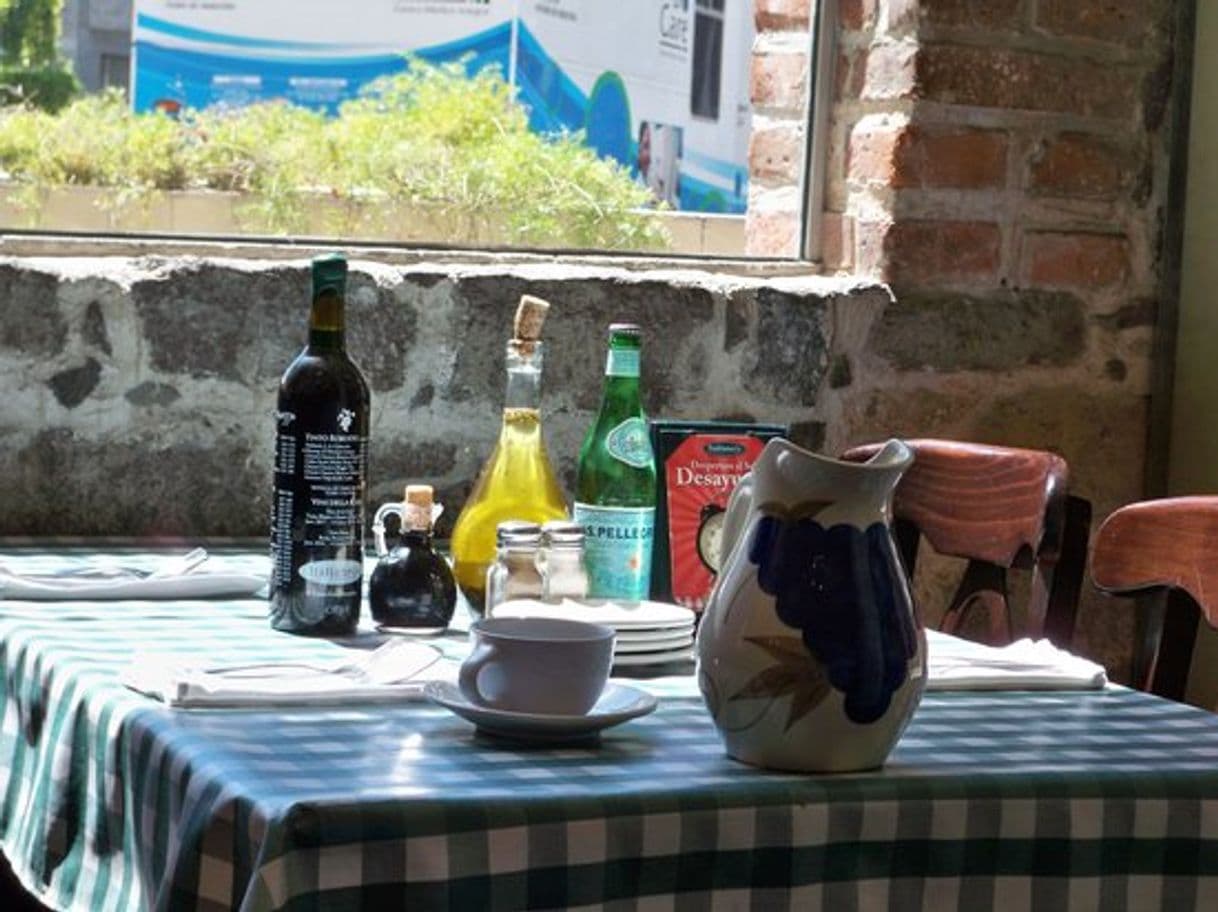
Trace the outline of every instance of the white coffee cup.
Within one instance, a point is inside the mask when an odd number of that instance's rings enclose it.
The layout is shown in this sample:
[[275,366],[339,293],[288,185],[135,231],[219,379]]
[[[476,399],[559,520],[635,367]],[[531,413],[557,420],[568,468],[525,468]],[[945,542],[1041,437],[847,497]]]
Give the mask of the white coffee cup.
[[470,634],[475,646],[460,668],[459,685],[465,698],[480,706],[521,713],[561,715],[584,715],[593,707],[604,689],[612,665],[615,630],[610,626],[562,619],[508,618],[484,618],[471,625]]

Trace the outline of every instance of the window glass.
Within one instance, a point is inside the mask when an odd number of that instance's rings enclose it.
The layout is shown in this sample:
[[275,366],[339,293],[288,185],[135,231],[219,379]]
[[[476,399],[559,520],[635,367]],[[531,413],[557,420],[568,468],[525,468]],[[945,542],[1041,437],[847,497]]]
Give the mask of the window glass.
[[100,86],[117,88],[126,92],[129,83],[130,65],[130,59],[128,55],[101,53],[100,58]]
[[[131,0],[130,29],[121,32],[124,17],[94,20],[87,0],[68,0],[57,56],[38,65],[100,76],[85,80],[93,89],[64,106],[71,79],[25,108],[0,110],[1,220],[11,226],[43,229],[312,236],[465,245],[650,251],[722,255],[743,254],[751,117],[748,78],[753,35],[752,4],[725,0],[354,0],[296,0],[290,5],[253,0],[185,4],[179,0]],[[79,224],[60,223],[75,211]]]
[[696,117],[718,119],[720,111],[720,85],[722,72],[723,39],[724,33],[723,0],[697,0],[697,11],[694,24],[693,55],[691,87],[691,111]]

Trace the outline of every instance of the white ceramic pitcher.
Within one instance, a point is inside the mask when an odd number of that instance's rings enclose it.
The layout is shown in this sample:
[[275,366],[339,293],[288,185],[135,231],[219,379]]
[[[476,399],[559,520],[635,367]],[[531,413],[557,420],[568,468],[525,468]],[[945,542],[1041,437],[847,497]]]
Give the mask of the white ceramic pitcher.
[[913,607],[909,583],[891,533],[891,503],[895,486],[914,458],[910,447],[893,439],[867,463],[842,462],[808,452],[783,439],[772,439],[729,501],[722,538],[723,565],[697,633],[698,683],[730,756],[754,765],[785,770],[827,772],[875,768],[883,763],[918,704],[925,684],[926,638]]

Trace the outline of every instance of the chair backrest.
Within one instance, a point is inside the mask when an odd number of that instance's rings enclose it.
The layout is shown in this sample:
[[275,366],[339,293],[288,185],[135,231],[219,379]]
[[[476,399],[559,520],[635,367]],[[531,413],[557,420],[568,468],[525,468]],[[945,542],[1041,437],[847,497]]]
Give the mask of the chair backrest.
[[1144,501],[1121,507],[1108,516],[1095,536],[1090,573],[1095,587],[1110,594],[1138,596],[1141,604],[1137,617],[1138,632],[1132,674],[1134,686],[1178,701],[1184,698],[1199,617],[1203,615],[1212,627],[1218,624],[1218,496],[1196,496]]
[[[938,626],[948,632],[963,632],[966,619],[974,610],[985,614],[989,642],[998,646],[1016,638],[1006,576],[1011,567],[1031,570],[1031,587],[1021,636],[1048,637],[1060,647],[1070,646],[1085,561],[1091,510],[1088,501],[1068,494],[1068,469],[1065,460],[1050,452],[931,439],[908,440],[916,459],[896,489],[893,508],[897,540],[910,575],[915,569],[919,541],[924,538],[937,553],[967,560],[965,573]],[[878,450],[880,443],[847,450],[843,458],[862,462]]]

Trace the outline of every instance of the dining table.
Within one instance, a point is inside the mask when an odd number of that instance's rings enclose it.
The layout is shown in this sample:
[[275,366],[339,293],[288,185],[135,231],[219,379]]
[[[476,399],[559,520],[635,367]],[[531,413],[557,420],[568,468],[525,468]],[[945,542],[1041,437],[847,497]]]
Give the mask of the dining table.
[[[692,660],[613,679],[655,695],[656,710],[573,743],[529,743],[487,735],[444,707],[422,698],[370,702],[194,708],[169,706],[123,685],[124,671],[153,653],[216,663],[322,661],[383,640],[366,618],[358,636],[341,643],[272,631],[264,597],[21,600],[0,594],[0,847],[24,889],[52,910],[671,909],[1116,910],[1218,908],[1218,716],[1110,683],[1096,690],[929,690],[884,766],[865,772],[825,775],[761,770],[728,758],[699,693]],[[16,573],[50,573],[118,565],[151,566],[165,555],[159,548],[26,543],[0,549],[0,565]],[[269,572],[266,549],[210,547],[209,565],[249,573]],[[455,659],[469,649],[463,623],[433,641]]]

